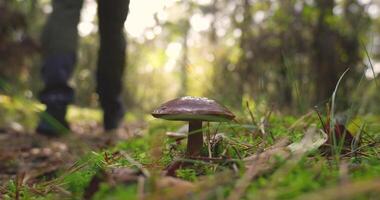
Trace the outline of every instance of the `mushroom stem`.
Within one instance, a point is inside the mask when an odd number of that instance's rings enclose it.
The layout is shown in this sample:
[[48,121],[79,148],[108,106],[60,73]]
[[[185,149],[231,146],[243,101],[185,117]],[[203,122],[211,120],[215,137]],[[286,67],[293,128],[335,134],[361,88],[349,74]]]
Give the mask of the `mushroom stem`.
[[189,132],[187,144],[187,156],[198,156],[203,145],[203,140],[202,125],[202,121],[200,120],[191,120],[193,121],[189,121]]

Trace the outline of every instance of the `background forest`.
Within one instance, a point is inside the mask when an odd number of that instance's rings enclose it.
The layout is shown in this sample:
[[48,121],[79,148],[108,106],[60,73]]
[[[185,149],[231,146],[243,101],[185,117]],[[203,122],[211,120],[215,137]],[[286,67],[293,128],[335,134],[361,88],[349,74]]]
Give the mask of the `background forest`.
[[[351,69],[342,82],[339,104],[344,107],[350,102],[360,101],[377,101],[380,97],[368,81],[380,72],[380,63],[376,62],[380,54],[380,2],[373,0],[326,0],[322,1],[304,0],[239,0],[235,1],[219,0],[166,0],[150,2],[141,0],[131,2],[129,15],[125,27],[128,38],[128,63],[125,82],[125,101],[129,109],[138,113],[150,111],[157,105],[165,100],[182,95],[208,96],[235,108],[240,109],[245,100],[254,99],[273,106],[277,109],[299,113],[315,105],[323,106],[331,95],[339,77],[347,68]],[[0,0],[0,78],[3,92],[20,93],[28,98],[36,98],[41,85],[39,77],[40,63],[38,51],[38,40],[43,23],[52,9],[48,0]],[[72,83],[76,89],[76,105],[97,107],[97,97],[94,91],[94,69],[96,64],[97,46],[96,0],[86,0],[79,25],[80,41],[79,61]],[[364,106],[361,112],[380,111],[367,102],[359,104]],[[361,99],[364,94],[372,98]]]
[[[95,76],[99,43],[97,8],[97,0],[84,0],[78,30],[80,37],[77,65],[70,83],[75,90],[75,103],[62,118],[66,117],[70,125],[58,122],[52,125],[67,125],[67,134],[45,136],[35,127],[39,119],[49,118],[38,99],[42,86],[40,71],[42,66],[40,35],[47,18],[53,9],[50,0],[0,0],[0,199],[46,200],[51,199],[226,199],[230,200],[251,199],[281,200],[286,199],[326,200],[331,199],[379,199],[380,187],[380,95],[379,91],[380,57],[380,0],[130,0],[130,12],[124,27],[128,42],[123,99],[127,109],[126,115],[109,114],[105,119],[117,116],[125,122],[118,129],[109,131],[101,124],[102,112],[99,107]],[[171,122],[153,118],[150,113],[161,104],[171,99],[187,95],[208,97],[226,106],[222,114],[215,112],[195,114],[192,109],[184,109],[190,113],[169,115],[158,112],[154,116],[169,119],[186,116],[189,125],[180,121]],[[176,101],[192,101],[210,106],[210,100],[187,97]],[[170,110],[165,103],[161,110]],[[110,106],[119,103],[112,100]]]

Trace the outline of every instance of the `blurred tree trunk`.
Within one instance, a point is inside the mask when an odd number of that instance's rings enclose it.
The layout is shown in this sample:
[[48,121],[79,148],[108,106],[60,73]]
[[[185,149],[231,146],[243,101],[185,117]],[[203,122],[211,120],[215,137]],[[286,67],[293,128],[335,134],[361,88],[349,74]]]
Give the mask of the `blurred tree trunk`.
[[[250,0],[243,0],[242,4],[243,12],[243,21],[239,24],[239,28],[241,31],[241,35],[239,43],[239,48],[241,49],[241,53],[240,58],[237,64],[237,72],[240,78],[240,83],[237,88],[237,95],[239,95],[239,102],[237,103],[242,103],[242,99],[243,95],[247,92],[247,86],[250,80],[258,80],[254,76],[252,67],[253,63],[253,53],[251,49],[251,33],[252,19],[251,5]],[[259,85],[258,83],[257,81],[257,85]]]
[[313,43],[314,52],[313,57],[313,62],[315,78],[315,89],[316,99],[317,103],[327,100],[331,95],[334,89],[339,76],[342,71],[338,61],[339,57],[339,52],[337,52],[338,40],[337,34],[332,27],[328,22],[333,16],[333,9],[335,5],[334,0],[325,0],[321,1],[316,1],[316,5],[319,11],[319,14],[316,29],[314,30]]
[[[282,39],[281,50],[280,54],[277,56],[281,57],[277,60],[283,61],[279,71],[279,76],[278,87],[280,91],[280,95],[278,99],[281,108],[290,108],[293,102],[292,89],[292,80],[290,80],[290,72],[288,67],[287,59],[293,59],[295,54],[293,46],[293,39],[294,35],[293,30],[293,23],[291,24],[287,21],[284,23],[288,24],[289,29],[283,30],[280,35],[281,39]],[[280,2],[281,8],[289,17],[293,19],[294,14],[293,10],[294,6],[291,0],[282,0]],[[290,58],[284,58],[284,56],[288,57]]]
[[190,26],[190,24],[188,20],[185,20],[184,25],[184,32],[182,44],[182,55],[180,72],[180,76],[181,88],[179,94],[179,96],[183,96],[188,95],[188,69],[189,61],[188,63],[189,57],[189,52],[188,41]]
[[180,24],[182,35],[182,56],[180,62],[180,70],[179,74],[181,87],[178,93],[179,96],[184,96],[188,95],[188,77],[189,57],[189,49],[188,45],[189,33],[191,27],[190,24],[190,17],[192,16],[193,10],[193,2],[187,0],[182,3],[187,6],[186,13],[184,13],[186,17],[180,20]]
[[[318,104],[328,99],[332,94],[339,78],[347,68],[355,68],[357,64],[361,61],[360,50],[360,36],[368,27],[368,19],[364,8],[355,0],[346,0],[342,2],[343,12],[340,23],[345,26],[343,31],[334,21],[338,17],[333,15],[333,8],[336,6],[334,0],[326,0],[322,1],[317,1],[316,4],[319,11],[317,26],[314,32],[314,39],[313,43],[314,51],[313,63],[316,77],[315,78],[316,100]],[[340,85],[340,91],[346,92],[355,87],[352,81],[346,81]],[[347,107],[348,99],[341,99],[340,104]],[[350,75],[354,74],[358,78],[355,73],[355,70],[351,70],[354,71]]]
[[291,83],[292,85],[292,80],[289,80],[289,75],[290,71],[289,70],[285,59],[281,59],[283,60],[283,64],[280,69],[279,75],[280,77],[278,82],[280,91],[279,102],[281,108],[288,108],[292,106],[293,100],[292,92],[292,88]]
[[[213,20],[211,21],[210,28],[209,39],[213,47],[214,49],[216,45],[218,41],[217,42],[216,25],[217,19],[217,15],[218,7],[217,9],[218,0],[213,0],[211,7],[211,13],[213,17]],[[215,54],[214,55],[215,57]]]
[[351,6],[357,6],[355,7],[360,8],[357,2],[357,0],[347,0],[344,4],[344,16],[346,20],[349,31],[349,32],[346,37],[344,37],[342,42],[344,48],[347,52],[347,56],[345,60],[344,59],[345,63],[350,64],[356,64],[360,58],[359,49],[360,45],[359,38],[360,30],[357,29],[362,27],[360,27],[364,14],[363,12],[366,12],[362,9],[358,9],[357,13],[349,11]]
[[[353,67],[359,63],[362,60],[360,44],[360,38],[363,34],[368,28],[369,24],[369,19],[365,9],[362,5],[359,4],[357,0],[346,0],[343,5],[344,11],[344,17],[346,21],[348,32],[342,39],[342,46],[345,51],[346,49],[346,56],[343,57],[345,58],[343,61],[347,67]],[[352,12],[351,6],[357,8],[356,12]],[[358,76],[354,78],[359,78],[359,76]]]

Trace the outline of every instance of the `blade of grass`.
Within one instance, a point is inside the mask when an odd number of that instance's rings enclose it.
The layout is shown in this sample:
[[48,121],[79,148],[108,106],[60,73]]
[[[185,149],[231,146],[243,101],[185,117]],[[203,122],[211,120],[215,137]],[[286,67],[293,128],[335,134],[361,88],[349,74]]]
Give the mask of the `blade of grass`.
[[[335,135],[335,108],[337,92],[340,84],[342,80],[345,75],[350,69],[351,68],[347,68],[344,72],[339,78],[332,95],[331,105],[330,118],[330,132],[332,133],[333,139],[334,149],[337,145],[337,143]],[[343,142],[344,140],[345,132],[343,136]],[[340,151],[336,152],[339,156],[339,152]]]
[[362,41],[361,42],[361,43],[363,47],[365,53],[371,68],[373,75],[373,77],[376,87],[378,86],[377,84],[376,77],[376,73],[375,73],[371,58],[370,57],[368,52],[367,49]]

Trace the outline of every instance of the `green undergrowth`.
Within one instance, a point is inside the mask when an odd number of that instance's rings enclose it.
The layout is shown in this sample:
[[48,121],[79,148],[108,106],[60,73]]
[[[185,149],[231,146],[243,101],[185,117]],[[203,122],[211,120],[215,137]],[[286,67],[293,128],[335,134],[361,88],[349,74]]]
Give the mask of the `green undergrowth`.
[[[46,107],[44,105],[34,100],[26,98],[20,95],[11,96],[0,94],[0,112],[2,115],[0,118],[0,128],[14,130],[20,132],[26,132],[30,133],[34,132],[35,127],[39,120],[40,114]],[[102,113],[99,109],[93,108],[84,108],[76,106],[68,106],[67,119],[70,123],[75,123],[79,122],[83,123],[90,122],[95,122],[100,123],[102,118]],[[128,122],[132,122],[138,120],[136,116],[130,113],[126,113],[125,120]]]
[[[306,130],[312,124],[322,127],[317,115],[312,110],[310,115],[300,116],[291,116],[274,113],[260,112],[255,110],[250,113],[245,111],[237,114],[237,121],[229,123],[204,123],[204,134],[212,139],[219,137],[224,138],[212,147],[205,144],[201,152],[203,157],[221,158],[220,162],[212,164],[198,160],[187,160],[191,165],[176,171],[176,176],[195,185],[204,184],[204,180],[221,179],[226,170],[233,173],[226,181],[222,181],[202,187],[192,194],[184,196],[183,199],[197,199],[206,192],[207,199],[225,199],[234,192],[236,183],[246,171],[245,166],[241,159],[247,156],[264,151],[281,138],[288,137],[292,143],[298,141],[303,137]],[[336,158],[324,155],[318,150],[311,151],[300,159],[288,160],[278,158],[274,167],[252,180],[241,199],[304,199],[313,194],[331,188],[334,194],[343,192],[338,188],[334,193],[333,189],[343,184],[354,183],[358,181],[367,181],[380,180],[380,139],[379,135],[380,129],[378,122],[380,117],[375,115],[359,116],[347,122],[346,126],[351,131],[362,135],[363,141],[360,145],[360,153],[354,153],[350,155]],[[114,146],[97,152],[90,152],[69,169],[63,169],[56,173],[56,179],[43,181],[30,185],[24,185],[17,188],[15,180],[9,181],[4,199],[14,199],[17,191],[23,199],[82,199],[87,187],[94,176],[104,170],[114,168],[126,167],[139,171],[148,172],[150,175],[146,182],[145,192],[150,192],[154,193],[155,189],[153,182],[157,180],[162,170],[174,161],[185,159],[186,139],[180,143],[167,137],[166,133],[170,131],[176,131],[186,123],[172,122],[147,117],[148,126],[141,135],[125,141],[121,141]],[[104,181],[96,191],[92,199],[138,199],[139,189],[138,183],[112,185]],[[99,111],[89,110],[84,111],[74,108],[71,119],[82,119],[91,114],[90,120],[99,120]],[[352,199],[376,199],[380,190],[369,192],[352,194]],[[20,110],[18,103],[9,102],[16,106],[15,110]],[[326,196],[319,199],[330,199]],[[326,120],[326,116],[322,116],[322,120]],[[164,195],[160,199],[166,199]]]

